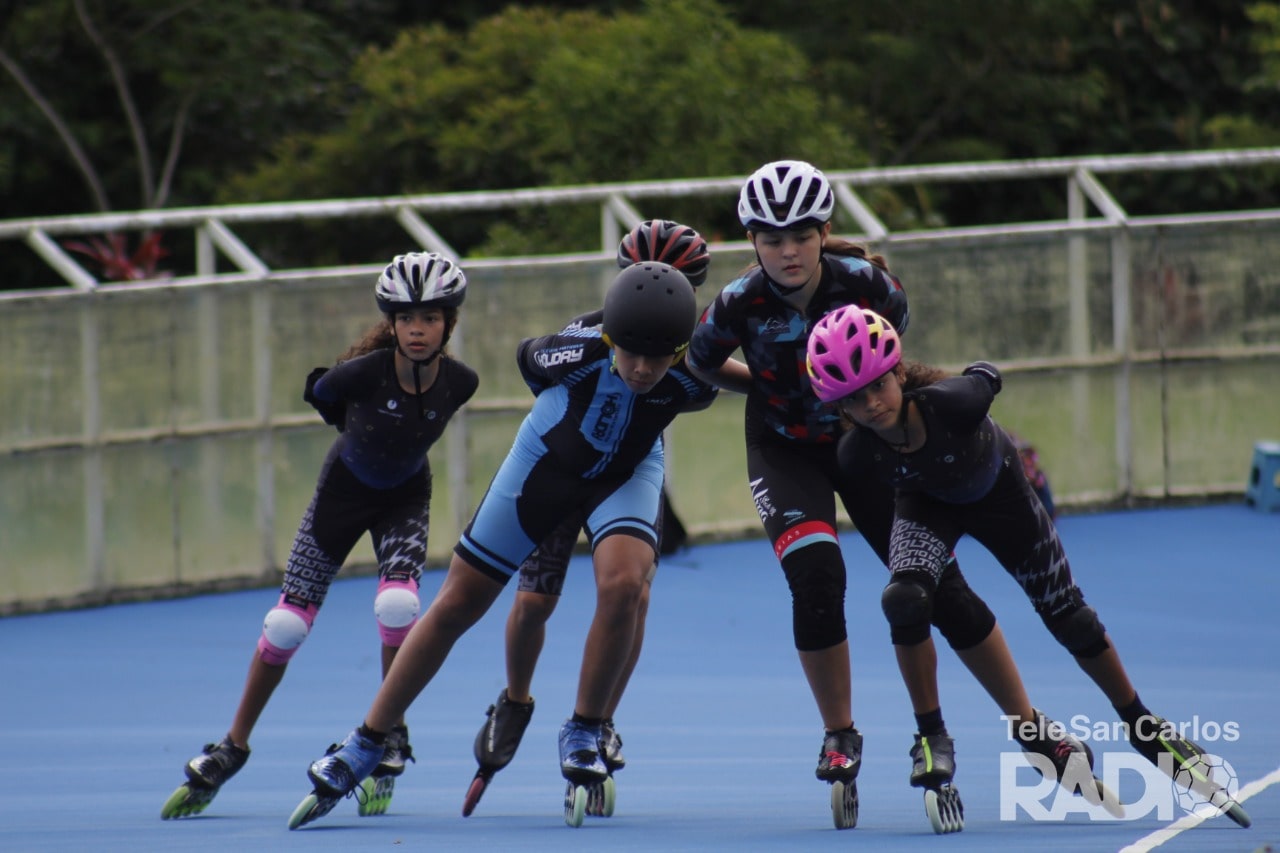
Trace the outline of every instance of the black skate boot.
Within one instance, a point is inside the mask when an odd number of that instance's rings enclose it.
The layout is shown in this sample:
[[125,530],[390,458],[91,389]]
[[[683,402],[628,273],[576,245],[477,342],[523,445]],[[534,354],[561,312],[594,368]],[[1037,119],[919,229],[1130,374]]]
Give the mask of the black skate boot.
[[1172,778],[1177,784],[1202,796],[1214,807],[1244,828],[1251,826],[1251,818],[1225,788],[1213,778],[1213,768],[1201,747],[1178,732],[1177,728],[1160,717],[1143,716],[1136,726],[1129,727],[1129,740],[1134,749]]
[[590,816],[612,817],[616,806],[616,783],[613,777],[615,772],[626,767],[626,760],[622,753],[622,740],[615,727],[612,718],[607,718],[602,722],[600,742],[601,755],[608,770],[608,777],[601,782],[588,786],[588,796],[585,813]]
[[394,793],[395,779],[404,773],[407,761],[415,761],[408,739],[410,735],[405,725],[396,725],[388,734],[382,759],[370,775],[360,783],[365,795],[358,799],[358,813],[362,816],[385,815]]
[[[1015,738],[1025,752],[1047,758],[1057,782],[1071,793],[1080,795],[1092,805],[1101,805],[1116,818],[1124,817],[1124,809],[1116,794],[1093,775],[1094,757],[1088,745],[1067,731],[1061,723],[1048,717],[1037,709],[1033,709],[1036,716],[1033,734],[1022,731],[1022,726],[1016,727]],[[1031,761],[1033,768],[1043,776],[1046,772],[1042,762]]]
[[236,746],[228,736],[216,744],[205,744],[202,754],[191,759],[184,768],[188,781],[176,789],[162,807],[162,820],[190,816],[201,813],[214,798],[222,785],[243,767],[251,751]]
[[856,827],[858,813],[858,799],[855,779],[860,769],[863,739],[858,730],[851,728],[825,734],[822,749],[815,773],[818,779],[832,784],[831,805],[834,824],[838,830]]
[[626,764],[626,760],[621,751],[623,743],[611,718],[606,718],[602,724],[602,731],[601,742],[605,761],[611,773],[624,768]]
[[510,701],[504,688],[495,703],[490,705],[486,713],[486,720],[477,734],[474,744],[474,753],[479,767],[468,789],[464,802],[462,813],[464,817],[469,816],[477,805],[493,776],[512,761],[531,719],[535,702],[531,699],[527,704]]
[[946,734],[923,736],[916,733],[910,753],[913,764],[909,783],[914,787],[924,788],[926,813],[936,834],[946,834],[962,830],[964,825],[963,808],[958,791],[952,783],[955,773],[954,740]]

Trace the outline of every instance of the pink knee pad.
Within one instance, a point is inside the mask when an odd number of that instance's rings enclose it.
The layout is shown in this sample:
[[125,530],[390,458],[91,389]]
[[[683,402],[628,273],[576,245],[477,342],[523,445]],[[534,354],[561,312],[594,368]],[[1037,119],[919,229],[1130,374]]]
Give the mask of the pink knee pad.
[[278,666],[287,664],[306,638],[313,623],[318,609],[315,605],[308,605],[305,609],[287,602],[283,594],[278,604],[269,611],[264,620],[263,633],[258,643],[259,656],[265,663]]
[[399,580],[389,581],[380,581],[374,604],[375,617],[383,644],[390,647],[398,647],[402,645],[410,630],[417,620],[420,607],[417,583]]

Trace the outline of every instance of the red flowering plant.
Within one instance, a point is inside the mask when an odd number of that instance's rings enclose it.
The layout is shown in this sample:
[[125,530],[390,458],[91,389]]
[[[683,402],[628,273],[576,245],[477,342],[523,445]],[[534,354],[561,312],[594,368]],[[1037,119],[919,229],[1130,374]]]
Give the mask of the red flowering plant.
[[158,232],[147,232],[136,249],[130,255],[126,236],[118,232],[106,234],[105,238],[91,237],[85,242],[68,240],[63,242],[64,249],[86,256],[98,265],[100,276],[107,281],[132,281],[171,278],[172,272],[156,270],[160,260],[170,252],[161,246],[162,234]]

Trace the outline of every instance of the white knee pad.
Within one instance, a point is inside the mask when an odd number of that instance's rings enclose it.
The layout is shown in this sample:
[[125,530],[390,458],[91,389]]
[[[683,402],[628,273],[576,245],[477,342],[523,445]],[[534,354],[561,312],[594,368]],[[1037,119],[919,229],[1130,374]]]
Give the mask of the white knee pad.
[[274,665],[282,665],[287,663],[307,637],[314,618],[314,607],[303,610],[295,606],[283,603],[271,609],[264,619],[263,632],[258,645],[260,656],[264,662]]
[[418,618],[420,607],[420,601],[416,590],[412,585],[401,582],[381,583],[374,602],[374,611],[383,643],[388,646],[399,647]]

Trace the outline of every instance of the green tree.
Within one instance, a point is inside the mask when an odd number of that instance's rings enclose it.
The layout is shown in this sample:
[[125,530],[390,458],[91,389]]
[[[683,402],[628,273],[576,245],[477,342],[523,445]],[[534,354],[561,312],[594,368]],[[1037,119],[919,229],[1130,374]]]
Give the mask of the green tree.
[[[206,203],[224,174],[256,155],[268,141],[300,126],[316,126],[315,97],[341,79],[353,50],[341,31],[311,12],[267,2],[212,3],[165,0],[47,0],[23,5],[6,19],[0,44],[0,161],[21,162],[24,169],[0,170],[13,215],[162,207],[172,203]],[[64,180],[69,166],[77,181]]]
[[[389,49],[367,51],[352,74],[358,93],[345,122],[330,132],[289,136],[268,163],[228,184],[220,197],[225,201],[440,191],[745,173],[766,160],[784,157],[811,158],[829,168],[855,167],[867,161],[854,136],[828,115],[832,101],[807,83],[812,71],[807,57],[784,37],[738,27],[723,7],[709,0],[649,0],[640,10],[608,17],[595,12],[512,7],[459,35],[437,25],[405,31]],[[443,230],[461,249],[541,252],[590,249],[599,240],[595,211],[558,211],[555,222],[535,211],[501,229],[487,222],[471,233]],[[692,219],[707,227],[733,228],[730,204],[722,203]],[[690,216],[688,212],[664,210],[663,214]],[[486,247],[491,229],[496,243]]]

